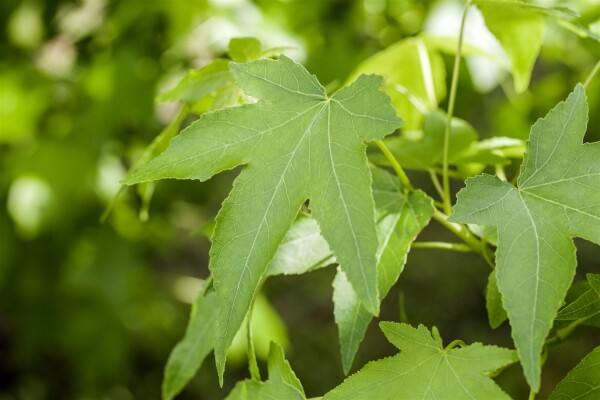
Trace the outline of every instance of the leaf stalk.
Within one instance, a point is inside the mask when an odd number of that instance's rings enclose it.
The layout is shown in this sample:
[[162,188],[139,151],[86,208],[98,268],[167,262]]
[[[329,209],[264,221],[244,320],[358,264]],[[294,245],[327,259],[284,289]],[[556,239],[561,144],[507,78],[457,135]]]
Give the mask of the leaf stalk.
[[460,63],[465,24],[468,11],[471,5],[471,0],[468,0],[465,5],[462,16],[458,40],[457,49],[454,61],[453,72],[448,107],[446,126],[445,125],[444,142],[442,168],[443,194],[444,210],[449,215],[451,211],[450,184],[448,171],[449,169],[449,150],[451,127],[451,122],[453,117],[455,106],[458,82],[460,70]]

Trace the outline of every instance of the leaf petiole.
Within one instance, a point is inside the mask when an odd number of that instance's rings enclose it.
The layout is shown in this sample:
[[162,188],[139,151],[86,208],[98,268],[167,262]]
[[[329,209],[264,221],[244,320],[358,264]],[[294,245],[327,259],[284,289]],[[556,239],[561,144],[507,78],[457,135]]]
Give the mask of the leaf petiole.
[[586,88],[593,79],[600,69],[600,59],[596,64],[584,83],[584,88]]
[[251,377],[252,381],[261,381],[260,371],[258,366],[257,361],[253,340],[252,323],[252,317],[256,295],[252,301],[248,312],[247,321],[247,353],[249,365],[249,370]]
[[460,63],[465,24],[468,11],[471,5],[471,0],[468,0],[465,5],[462,16],[453,70],[448,107],[447,118],[444,135],[444,142],[442,168],[443,194],[444,209],[447,214],[450,214],[451,210],[450,188],[449,181],[449,176],[448,172],[449,168],[449,150],[451,126],[451,122],[453,117],[455,105],[460,67]]
[[408,190],[412,190],[414,189],[410,181],[404,171],[402,167],[398,161],[388,148],[383,141],[379,140],[375,141],[375,143],[379,148],[388,160],[399,178],[404,187]]
[[412,248],[431,249],[435,249],[448,250],[462,252],[470,252],[474,250],[467,245],[460,243],[438,242],[416,242],[411,245]]

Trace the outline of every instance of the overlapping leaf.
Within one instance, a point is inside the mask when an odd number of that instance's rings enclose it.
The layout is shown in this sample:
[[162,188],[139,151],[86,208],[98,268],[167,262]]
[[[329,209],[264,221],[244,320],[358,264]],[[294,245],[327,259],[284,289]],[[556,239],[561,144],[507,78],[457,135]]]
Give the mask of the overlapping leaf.
[[402,352],[397,355],[367,364],[362,370],[347,379],[338,387],[324,396],[322,400],[368,399],[386,400],[405,399],[434,399],[438,400],[471,399],[511,399],[486,375],[510,364],[516,360],[514,351],[494,346],[485,346],[478,343],[462,348],[443,348],[441,339],[434,327],[434,335],[421,324],[417,329],[405,324],[382,322],[380,325],[388,340]]
[[[432,200],[421,191],[416,191],[404,194],[399,181],[383,170],[375,169],[373,173],[373,191],[377,208],[377,231],[379,239],[379,248],[377,253],[378,283],[380,298],[385,298],[391,288],[395,284],[405,265],[410,245],[416,237],[428,223],[434,211]],[[338,327],[343,366],[345,374],[349,371],[358,348],[373,317],[361,304],[356,294],[342,270],[338,270],[334,283],[334,306],[335,320]]]
[[249,380],[238,382],[232,392],[227,396],[226,400],[256,400],[260,399],[287,400],[305,400],[305,395],[300,382],[294,373],[284,356],[282,348],[272,341],[269,353],[268,366],[269,379],[265,382],[261,382]]
[[259,102],[205,114],[175,139],[167,150],[125,181],[129,184],[165,178],[206,180],[216,173],[243,164],[248,164],[239,175],[230,194],[219,213],[213,239],[210,264],[219,305],[215,351],[220,375],[223,371],[226,352],[248,309],[252,298],[269,263],[304,201],[310,198],[310,208],[334,254],[343,267],[361,301],[372,314],[378,311],[378,297],[376,264],[377,238],[375,228],[374,203],[370,187],[371,177],[366,161],[364,141],[380,139],[398,127],[401,121],[395,114],[388,97],[378,89],[383,80],[376,76],[361,76],[351,85],[329,97],[314,76],[284,55],[277,60],[261,60],[245,64],[230,63],[231,71],[240,87],[249,95],[258,98]]
[[496,256],[498,285],[512,328],[512,334],[529,384],[537,391],[540,384],[540,356],[544,340],[552,326],[552,322],[572,280],[576,265],[575,250],[571,237],[577,236],[600,244],[600,147],[600,143],[582,143],[586,128],[588,111],[583,85],[578,85],[565,102],[559,103],[548,115],[533,126],[517,187],[492,176],[484,175],[469,179],[466,188],[461,191],[451,221],[497,226],[499,235]]
[[185,336],[173,349],[168,359],[162,386],[163,399],[171,400],[179,393],[196,374],[205,358],[212,350],[214,346],[214,335],[215,329],[217,301],[215,292],[202,291],[198,296],[193,305]]
[[572,320],[589,318],[598,314],[600,314],[600,274],[587,274],[587,279],[591,287],[592,288],[585,292],[574,301],[561,309],[556,318],[558,320]]
[[574,369],[570,371],[566,377],[560,382],[550,396],[549,400],[597,400],[600,396],[600,347],[596,347],[593,351],[584,357]]

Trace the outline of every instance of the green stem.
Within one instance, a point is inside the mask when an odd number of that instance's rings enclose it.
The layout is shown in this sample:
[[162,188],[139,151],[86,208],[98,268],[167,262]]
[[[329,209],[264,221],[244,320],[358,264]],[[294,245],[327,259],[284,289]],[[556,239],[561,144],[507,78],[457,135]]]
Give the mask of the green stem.
[[260,371],[258,365],[253,341],[252,326],[252,318],[255,296],[252,300],[248,314],[247,321],[247,348],[249,367],[250,374],[253,381],[261,381]]
[[567,339],[567,338],[574,330],[578,326],[587,320],[589,317],[581,318],[576,320],[572,322],[566,326],[556,331],[555,335],[550,338],[546,339],[544,344],[546,347],[551,346],[558,344]]
[[536,395],[536,392],[532,389],[531,388],[530,393],[528,399],[529,400],[534,400]]
[[455,57],[449,98],[447,118],[444,136],[443,161],[442,164],[443,195],[444,209],[448,215],[451,211],[450,185],[448,172],[449,168],[449,150],[451,127],[451,123],[454,112],[460,67],[460,61],[461,57],[465,23],[468,10],[471,4],[471,0],[468,0],[465,5],[462,16],[458,40],[457,49]]
[[388,148],[382,140],[375,141],[376,144],[385,156],[398,176],[401,182],[406,189],[410,190],[414,189],[403,169],[398,161]]
[[596,64],[592,71],[586,80],[584,84],[584,88],[586,88],[598,72],[600,69],[600,59]]
[[443,189],[438,178],[436,172],[430,168],[429,173],[430,177],[433,184],[436,190],[442,199],[443,199],[444,195]]
[[473,251],[472,248],[465,244],[458,243],[440,242],[416,242],[412,244],[411,248],[434,249],[450,250],[454,251],[463,252],[469,252]]

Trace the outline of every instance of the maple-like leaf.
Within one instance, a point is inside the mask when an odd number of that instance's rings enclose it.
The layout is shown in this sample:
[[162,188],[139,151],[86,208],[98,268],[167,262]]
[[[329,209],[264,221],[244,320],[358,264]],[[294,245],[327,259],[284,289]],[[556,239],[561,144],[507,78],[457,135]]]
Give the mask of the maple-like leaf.
[[409,325],[389,322],[381,322],[380,326],[389,341],[402,352],[398,355],[369,363],[360,371],[347,379],[339,386],[324,396],[323,400],[369,399],[385,400],[406,399],[434,399],[438,400],[471,399],[511,399],[487,375],[516,361],[515,351],[494,346],[487,346],[477,343],[461,348],[444,348],[440,337],[435,328],[433,334],[421,324],[417,329]]
[[218,216],[212,242],[210,264],[219,305],[215,351],[220,377],[224,369],[225,354],[248,309],[252,299],[269,263],[303,203],[310,198],[310,208],[335,256],[343,268],[359,298],[369,312],[377,314],[379,302],[377,286],[376,255],[378,243],[375,227],[374,202],[370,187],[371,176],[367,163],[364,142],[383,138],[400,126],[401,121],[396,115],[388,96],[381,91],[382,77],[362,75],[352,84],[330,97],[314,76],[284,55],[277,60],[261,60],[245,64],[230,63],[230,69],[238,85],[249,95],[258,98],[258,102],[205,114],[173,140],[168,150],[124,181],[129,184],[165,178],[206,180],[218,172],[246,163]]
[[[376,205],[377,223],[377,231],[379,239],[379,246],[377,254],[378,268],[378,285],[381,299],[385,298],[392,287],[397,281],[404,268],[411,245],[415,238],[428,223],[434,212],[433,200],[421,191],[412,191],[406,194],[399,180],[382,169],[373,169],[373,191]],[[345,373],[349,371],[359,346],[373,317],[360,302],[344,272],[340,268],[333,282],[334,292],[333,296],[335,321],[338,326],[341,355],[343,368]]]
[[575,250],[572,237],[577,236],[600,244],[600,142],[582,144],[586,129],[588,110],[583,85],[578,85],[565,102],[561,102],[544,118],[537,121],[532,128],[520,176],[516,187],[493,176],[483,175],[468,179],[466,188],[460,191],[451,221],[498,226],[498,245],[496,255],[498,285],[512,328],[512,334],[528,382],[535,391],[540,387],[540,360],[543,343],[551,328],[558,309],[565,296],[574,275],[576,264]]

